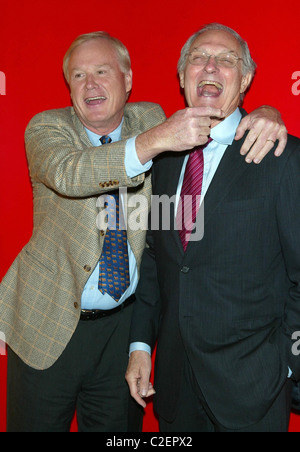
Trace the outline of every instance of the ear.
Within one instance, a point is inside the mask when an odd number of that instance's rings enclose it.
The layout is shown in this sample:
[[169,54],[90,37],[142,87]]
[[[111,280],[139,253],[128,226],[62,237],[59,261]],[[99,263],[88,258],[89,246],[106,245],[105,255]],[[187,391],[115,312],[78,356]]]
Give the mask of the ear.
[[179,75],[180,81],[180,85],[183,90],[185,87],[185,77],[184,72],[180,72]]
[[240,92],[241,94],[245,93],[248,88],[249,87],[251,83],[253,78],[253,74],[249,72],[246,76],[244,76],[242,80]]
[[125,73],[125,78],[126,92],[129,94],[131,92],[133,84],[133,74],[131,69],[126,75]]

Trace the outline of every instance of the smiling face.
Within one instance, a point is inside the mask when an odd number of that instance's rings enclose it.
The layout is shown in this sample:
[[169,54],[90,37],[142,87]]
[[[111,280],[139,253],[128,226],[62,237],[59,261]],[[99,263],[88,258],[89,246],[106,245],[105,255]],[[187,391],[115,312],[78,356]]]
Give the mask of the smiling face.
[[98,38],[84,43],[74,49],[70,57],[68,66],[69,80],[69,84],[74,108],[77,115],[84,126],[93,132],[102,135],[107,135],[116,129],[121,123],[129,94],[132,88],[132,74],[131,70],[126,74],[122,73],[120,62],[113,44],[106,39]]
[[[243,77],[242,66],[243,62],[239,60],[236,67],[230,68],[222,67],[218,65],[215,58],[212,56],[206,64],[198,65],[191,64],[188,59],[184,72],[180,72],[180,79],[181,87],[184,88],[186,100],[190,107],[212,107],[222,109],[227,117],[231,115],[238,107],[240,103],[240,95],[245,92],[252,80],[252,74],[250,73]],[[200,35],[192,44],[190,52],[199,52],[208,55],[218,56],[229,53],[238,58],[242,58],[242,50],[240,45],[236,38],[229,32],[221,30],[209,30]],[[218,125],[216,121],[213,126]]]

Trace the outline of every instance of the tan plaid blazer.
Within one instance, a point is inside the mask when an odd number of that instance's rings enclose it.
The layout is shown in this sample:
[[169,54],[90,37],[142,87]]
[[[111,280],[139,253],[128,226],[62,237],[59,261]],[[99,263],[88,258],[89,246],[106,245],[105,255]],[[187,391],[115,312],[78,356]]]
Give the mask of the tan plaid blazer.
[[[63,352],[75,331],[80,317],[82,291],[101,255],[105,234],[100,232],[95,222],[100,209],[96,206],[99,195],[126,186],[129,190],[128,203],[132,194],[144,194],[150,202],[151,192],[151,178],[148,173],[132,179],[127,176],[124,163],[126,142],[128,138],[135,136],[165,121],[165,116],[160,106],[147,103],[127,104],[125,111],[125,119],[122,131],[122,141],[98,148],[92,147],[85,130],[72,108],[50,111],[39,114],[31,121],[26,131],[26,147],[34,198],[34,228],[31,240],[20,253],[0,285],[0,331],[5,333],[7,342],[26,364],[36,369],[43,370],[52,366]],[[128,229],[128,238],[139,267],[145,244],[145,231],[132,231]]]

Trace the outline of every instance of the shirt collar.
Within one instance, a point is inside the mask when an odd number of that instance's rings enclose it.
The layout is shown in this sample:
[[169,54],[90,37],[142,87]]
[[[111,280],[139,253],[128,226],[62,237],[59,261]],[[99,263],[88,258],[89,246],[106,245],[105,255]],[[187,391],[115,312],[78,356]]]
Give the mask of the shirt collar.
[[235,112],[228,117],[215,127],[211,130],[211,138],[216,142],[220,144],[227,145],[232,145],[236,134],[236,131],[241,120],[242,115],[238,107]]
[[[112,140],[112,142],[116,142],[121,141],[122,135],[122,129],[124,121],[124,117],[119,127],[109,134],[109,136]],[[93,132],[86,128],[84,129],[86,130],[89,140],[91,141],[92,145],[96,147],[101,145],[100,139],[102,135],[99,135]]]

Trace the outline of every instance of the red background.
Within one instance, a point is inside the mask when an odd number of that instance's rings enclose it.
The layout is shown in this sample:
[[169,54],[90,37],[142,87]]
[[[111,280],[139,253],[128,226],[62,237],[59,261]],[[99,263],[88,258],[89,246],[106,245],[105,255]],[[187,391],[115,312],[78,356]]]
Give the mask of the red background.
[[[15,257],[30,238],[32,230],[32,195],[24,148],[24,130],[31,117],[42,110],[64,107],[70,104],[69,95],[63,80],[61,66],[64,54],[71,43],[79,34],[100,30],[105,30],[118,37],[127,45],[132,56],[134,76],[134,88],[130,101],[149,101],[161,103],[168,116],[184,106],[176,74],[176,66],[180,50],[189,36],[204,24],[217,21],[236,29],[248,42],[254,58],[258,64],[257,75],[244,106],[249,110],[266,103],[273,105],[281,111],[290,133],[300,136],[299,110],[300,98],[292,93],[292,86],[296,83],[291,76],[300,69],[300,41],[299,37],[300,21],[300,0],[288,0],[276,3],[272,0],[254,0],[250,2],[209,0],[142,0],[53,0],[49,3],[38,0],[14,0],[0,5],[0,71],[6,75],[6,95],[0,95],[0,160],[1,164],[0,193],[1,218],[0,227],[0,281],[5,274]],[[5,431],[6,358],[0,355],[0,431]],[[157,424],[150,404],[145,419],[145,431],[156,431]],[[300,431],[300,418],[292,415],[290,431]],[[299,93],[299,84],[294,86],[294,94]]]

